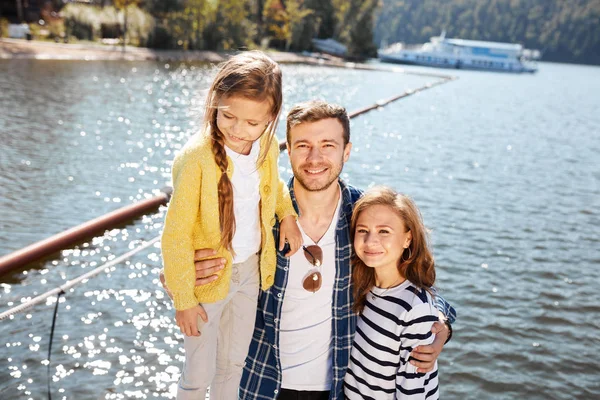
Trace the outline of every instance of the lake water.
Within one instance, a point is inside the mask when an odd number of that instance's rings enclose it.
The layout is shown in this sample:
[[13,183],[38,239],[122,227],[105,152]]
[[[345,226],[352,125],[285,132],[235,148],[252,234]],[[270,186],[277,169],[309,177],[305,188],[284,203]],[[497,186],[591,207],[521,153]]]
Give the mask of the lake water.
[[[440,357],[441,394],[443,399],[591,399],[600,397],[600,162],[600,68],[541,63],[539,73],[530,75],[444,70],[460,79],[427,90],[352,120],[353,153],[342,175],[349,182],[362,188],[385,183],[411,195],[420,207],[431,233],[438,267],[438,287],[458,311],[454,337]],[[169,167],[174,153],[200,125],[204,95],[215,70],[211,66],[146,62],[72,62],[0,60],[0,256],[68,228],[151,195],[170,182]],[[161,259],[156,247],[71,290],[60,302],[51,361],[53,397],[75,399],[172,398],[183,360],[182,338],[173,322],[174,312],[156,281]],[[0,312],[53,288],[159,235],[164,215],[162,210],[121,227],[50,260],[1,278]],[[47,302],[0,324],[0,399],[47,398],[47,351],[54,302]],[[343,104],[350,112],[436,79],[404,74],[284,65],[284,113],[296,102],[318,97]],[[291,176],[286,155],[281,156],[282,176]]]

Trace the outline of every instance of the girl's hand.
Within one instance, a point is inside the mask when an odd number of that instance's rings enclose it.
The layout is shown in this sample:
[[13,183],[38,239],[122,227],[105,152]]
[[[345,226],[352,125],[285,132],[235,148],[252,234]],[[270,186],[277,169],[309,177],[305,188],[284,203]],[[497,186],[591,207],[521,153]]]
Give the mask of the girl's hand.
[[161,270],[159,275],[159,279],[161,284],[163,288],[166,292],[170,299],[173,300],[173,296],[171,291],[168,288],[166,284],[166,282],[164,274],[164,270]]
[[183,334],[187,336],[200,336],[200,332],[198,330],[198,323],[197,319],[198,315],[200,316],[205,323],[209,321],[205,311],[201,305],[198,305],[192,308],[184,310],[176,310],[176,321],[178,326]]
[[410,363],[415,366],[418,373],[425,373],[429,372],[433,369],[434,365],[442,350],[448,335],[448,328],[443,322],[438,321],[432,324],[431,332],[435,334],[436,336],[433,342],[429,345],[423,345],[415,347],[410,355],[411,357]]
[[286,217],[282,220],[280,224],[279,247],[279,251],[283,251],[286,241],[290,246],[290,251],[284,256],[289,257],[295,253],[301,246],[303,241],[302,236],[294,216],[291,215]]

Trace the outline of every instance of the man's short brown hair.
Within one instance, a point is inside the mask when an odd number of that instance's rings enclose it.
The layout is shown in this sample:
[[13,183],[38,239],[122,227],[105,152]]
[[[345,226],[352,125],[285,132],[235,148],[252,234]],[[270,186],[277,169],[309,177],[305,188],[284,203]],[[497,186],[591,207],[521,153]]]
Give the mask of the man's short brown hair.
[[295,105],[289,112],[287,116],[286,131],[286,138],[288,146],[291,146],[291,137],[290,133],[292,128],[302,123],[311,122],[316,122],[324,119],[333,118],[337,119],[341,124],[343,128],[343,136],[344,146],[350,142],[350,123],[348,115],[345,108],[335,104],[331,104],[321,100],[314,100]]

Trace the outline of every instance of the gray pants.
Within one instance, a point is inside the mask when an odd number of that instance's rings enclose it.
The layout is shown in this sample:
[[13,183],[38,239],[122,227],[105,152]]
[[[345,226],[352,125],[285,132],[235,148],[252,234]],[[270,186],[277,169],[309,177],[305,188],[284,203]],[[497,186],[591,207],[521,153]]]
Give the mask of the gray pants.
[[227,298],[215,303],[202,304],[208,316],[207,324],[199,316],[198,328],[201,333],[199,337],[184,335],[185,363],[178,387],[177,400],[204,400],[208,386],[210,386],[210,400],[230,400],[238,398],[238,391],[244,364],[253,334],[260,281],[259,272],[259,255],[253,255],[248,260],[232,266],[232,275],[229,292]]

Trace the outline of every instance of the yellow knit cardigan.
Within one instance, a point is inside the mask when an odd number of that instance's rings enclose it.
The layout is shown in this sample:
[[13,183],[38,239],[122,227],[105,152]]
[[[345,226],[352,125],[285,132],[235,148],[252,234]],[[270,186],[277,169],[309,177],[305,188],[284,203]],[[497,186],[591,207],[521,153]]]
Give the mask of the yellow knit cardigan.
[[[212,140],[209,134],[199,133],[191,138],[175,158],[172,168],[173,186],[174,191],[167,211],[161,244],[166,284],[173,295],[174,305],[177,310],[189,309],[201,303],[210,303],[225,299],[228,293],[232,269],[232,254],[220,246],[221,235],[219,219],[218,182],[221,176],[221,172],[215,161],[212,151]],[[275,221],[275,214],[281,220],[290,215],[297,216],[292,204],[287,186],[278,176],[278,164],[279,150],[277,140],[267,143],[265,134],[260,140],[261,152],[265,146],[269,146],[267,157],[259,167],[260,214],[261,236],[260,267],[261,285],[264,291],[273,284],[276,265],[275,243],[272,231]],[[222,257],[226,259],[225,268],[218,273],[219,278],[210,284],[195,287],[194,250],[203,248],[215,248],[218,253],[215,257]],[[229,159],[227,173],[231,180],[233,170],[233,162]]]

